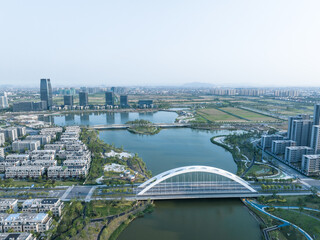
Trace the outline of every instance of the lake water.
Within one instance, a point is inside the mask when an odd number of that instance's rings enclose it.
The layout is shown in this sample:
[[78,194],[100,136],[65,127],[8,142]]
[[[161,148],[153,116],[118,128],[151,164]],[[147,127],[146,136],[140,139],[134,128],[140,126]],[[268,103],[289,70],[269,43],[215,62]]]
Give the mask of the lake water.
[[94,125],[117,124],[124,124],[129,121],[132,121],[137,119],[141,119],[148,120],[155,123],[173,123],[178,115],[174,112],[158,111],[160,112],[147,112],[143,113],[133,112],[123,112],[119,113],[107,112],[98,112],[90,113],[86,112],[82,113],[71,113],[60,115],[40,116],[39,119],[47,122],[51,122],[57,125],[63,126],[70,125],[83,125],[87,126]]
[[236,165],[230,153],[221,147],[218,146],[211,143],[210,138],[215,135],[227,134],[227,131],[212,132],[195,130],[188,128],[176,128],[174,129],[162,129],[159,134],[153,135],[139,135],[131,133],[125,130],[107,131],[100,131],[100,138],[107,143],[114,143],[116,147],[123,146],[125,150],[133,153],[137,153],[146,162],[148,169],[152,171],[153,175],[178,167],[192,165],[203,165],[221,168],[234,173],[236,172]]
[[[146,240],[150,239],[155,240],[175,240],[212,239],[231,240],[235,239],[252,240],[261,239],[261,235],[258,223],[249,213],[246,207],[237,199],[202,199],[194,200],[156,201],[156,207],[154,212],[146,215],[133,221],[119,236],[119,240],[129,240],[133,239]],[[100,131],[100,138],[108,143],[113,143],[117,146],[123,146],[125,150],[138,154],[145,162],[154,175],[173,168],[190,165],[203,165],[217,167],[235,173],[237,169],[231,154],[227,151],[220,147],[211,143],[210,138],[215,135],[228,134],[228,131],[217,131],[213,132],[193,130],[188,128],[178,128],[174,129],[163,129],[159,134],[150,136],[139,135],[133,134],[125,130],[109,131]]]
[[[249,213],[245,206],[237,199],[201,199],[197,200],[183,200],[155,201],[155,211],[133,221],[119,236],[119,240],[130,240],[134,239],[145,240],[183,240],[207,239],[224,240],[254,240],[262,238],[258,223]],[[173,129],[163,129],[159,134],[151,136],[137,135],[124,130],[100,131],[100,138],[109,144],[113,143],[118,147],[123,146],[125,150],[140,155],[154,175],[173,168],[191,165],[206,165],[221,168],[234,173],[236,172],[236,166],[230,153],[210,142],[210,138],[215,135],[228,134],[228,131],[219,131],[213,132],[194,130],[187,128],[177,128]],[[145,119],[157,123],[172,123],[178,114],[169,111],[143,114],[135,113],[115,113],[111,115],[107,113],[97,114],[74,114],[66,116],[53,116],[54,123],[62,126],[75,124],[84,125],[117,124],[124,123],[130,120],[139,119]]]

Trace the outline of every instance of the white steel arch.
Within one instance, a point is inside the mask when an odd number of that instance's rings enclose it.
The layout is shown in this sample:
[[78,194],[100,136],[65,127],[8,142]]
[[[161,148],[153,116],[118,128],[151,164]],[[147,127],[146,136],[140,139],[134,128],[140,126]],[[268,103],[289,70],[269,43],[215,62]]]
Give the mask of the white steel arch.
[[256,192],[248,183],[236,175],[227,171],[218,168],[206,166],[184,166],[186,167],[181,167],[169,170],[153,177],[139,186],[139,188],[145,188],[136,195],[142,195],[153,187],[169,178],[182,174],[186,173],[199,172],[210,173],[220,175],[227,178],[232,180],[240,184],[252,192]]

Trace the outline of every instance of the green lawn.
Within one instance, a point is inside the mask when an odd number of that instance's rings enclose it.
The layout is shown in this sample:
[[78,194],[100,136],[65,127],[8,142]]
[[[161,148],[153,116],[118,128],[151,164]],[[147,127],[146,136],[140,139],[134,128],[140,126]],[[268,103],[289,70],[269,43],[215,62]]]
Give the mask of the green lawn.
[[247,175],[250,175],[248,176],[255,174],[257,176],[268,176],[273,175],[277,173],[277,171],[273,172],[275,170],[272,170],[273,168],[267,165],[263,165],[259,164],[260,165],[254,164],[256,165],[253,165],[247,173]]
[[[15,180],[9,185],[12,187],[29,187],[33,185],[38,186],[42,186],[46,185],[46,183],[45,181],[41,182],[32,181],[22,180]],[[67,186],[76,185],[83,182],[80,181],[76,181],[66,180],[64,181],[60,180],[56,180],[55,183],[56,186]],[[8,185],[7,187],[9,187]]]
[[229,113],[233,114],[242,118],[247,119],[253,121],[274,121],[277,119],[267,116],[257,113],[245,110],[238,108],[230,107],[221,108],[221,109]]
[[91,201],[87,206],[87,212],[89,217],[94,218],[112,215],[115,215],[128,210],[132,208],[132,207],[135,202],[131,201],[105,201],[99,200],[101,201]]
[[[304,230],[311,236],[320,236],[320,221],[317,220],[310,217],[294,211],[281,209],[275,209],[277,210],[271,212],[271,214],[272,214],[288,221],[300,227]],[[295,238],[298,239],[300,238]]]
[[210,121],[224,121],[228,122],[228,121],[232,122],[237,121],[243,121],[243,120],[231,115],[214,108],[205,108],[207,109],[202,109],[197,111],[198,114],[206,119]]

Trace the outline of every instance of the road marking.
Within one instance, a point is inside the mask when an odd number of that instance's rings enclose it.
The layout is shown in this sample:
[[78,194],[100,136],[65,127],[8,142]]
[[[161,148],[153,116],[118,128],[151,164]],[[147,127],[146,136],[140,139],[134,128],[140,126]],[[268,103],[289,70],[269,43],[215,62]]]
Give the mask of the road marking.
[[66,198],[71,191],[74,187],[74,185],[73,185],[69,187],[62,196],[61,199],[66,199]]
[[95,186],[91,188],[87,195],[85,199],[86,202],[90,201],[91,198],[95,189],[98,187],[96,186]]

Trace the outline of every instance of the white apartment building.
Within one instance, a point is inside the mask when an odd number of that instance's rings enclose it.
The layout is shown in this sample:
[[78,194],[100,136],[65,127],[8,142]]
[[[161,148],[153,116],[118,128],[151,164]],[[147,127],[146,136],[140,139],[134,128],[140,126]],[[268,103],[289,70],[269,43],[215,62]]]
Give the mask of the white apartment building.
[[295,146],[295,142],[291,140],[273,140],[272,143],[271,152],[277,155],[281,154],[285,154],[285,151],[286,147]]
[[30,233],[23,232],[21,233],[15,232],[17,233],[0,233],[0,240],[36,240],[36,238]]
[[9,167],[19,166],[20,164],[20,162],[18,161],[13,162],[15,161],[6,162],[8,161],[1,161],[0,164],[0,172],[5,172],[5,170]]
[[304,155],[302,160],[301,167],[302,170],[306,175],[311,176],[320,176],[320,155],[318,154],[314,154],[316,155]]
[[49,198],[47,199],[29,199],[24,201],[22,205],[22,211],[25,212],[29,212],[36,213],[41,212],[46,213],[49,211],[50,211],[56,216],[61,216],[63,206],[63,202],[59,199],[57,198],[53,199]]
[[279,135],[263,135],[261,138],[261,145],[263,149],[270,148],[271,148],[272,144],[272,141],[277,140],[282,140],[283,138],[283,136]]
[[0,128],[0,132],[3,133],[4,133],[5,137],[5,140],[8,141],[16,141],[14,140],[18,139],[18,137],[17,128],[9,127],[11,128],[1,129]]
[[0,148],[0,161],[4,160],[5,156],[4,148]]
[[52,223],[52,219],[48,214],[44,213],[21,213],[7,214],[3,213],[1,214],[0,215],[0,231],[5,233],[6,232],[11,232],[9,231],[18,232],[32,232],[32,231],[41,233],[46,231],[50,229]]
[[40,166],[16,166],[14,167],[8,167],[5,172],[5,177],[8,178],[27,178],[29,177],[34,178],[38,178],[44,174],[45,170],[45,168]]
[[3,146],[5,143],[5,134],[1,132],[0,133],[0,146]]
[[32,140],[24,140],[22,141],[16,141],[12,143],[12,150],[15,151],[22,152],[26,150],[38,150],[40,147],[40,141]]
[[29,154],[10,154],[6,156],[5,160],[8,161],[21,161],[19,162],[29,160],[30,158]]
[[48,170],[48,177],[51,178],[57,179],[60,178],[77,178],[88,175],[88,171],[86,167],[85,166],[73,167],[75,166],[70,167],[64,166],[55,166],[53,167],[49,167]]
[[46,144],[44,147],[45,150],[55,150],[57,152],[63,149],[64,148],[64,144],[53,143],[51,144]]
[[14,211],[12,212],[17,212],[18,210],[18,200],[16,199],[0,199],[0,212],[3,213],[4,213],[11,209]]
[[40,141],[40,144],[43,145],[47,144],[51,142],[51,136],[49,135],[29,135],[31,136],[27,136],[26,139],[27,140],[33,140]]
[[308,147],[304,146],[294,146],[290,147],[287,147],[285,151],[285,161],[286,161],[291,164],[300,163],[301,163],[303,154],[304,155],[308,155],[313,154],[313,148]]

